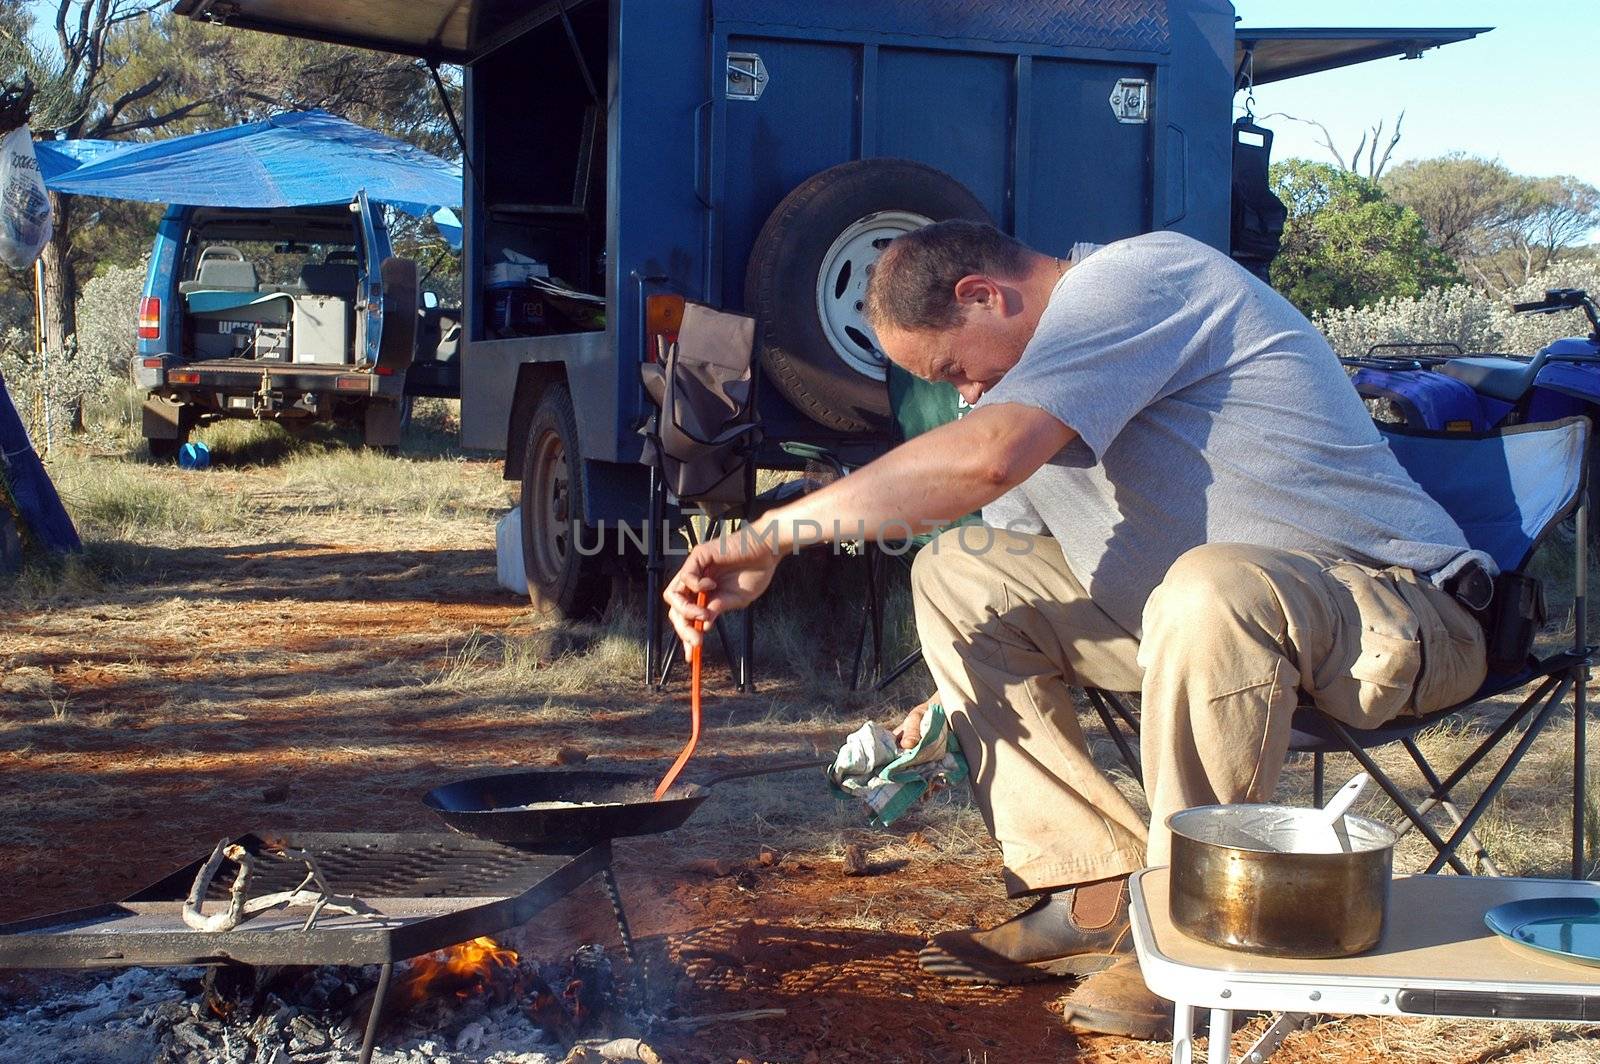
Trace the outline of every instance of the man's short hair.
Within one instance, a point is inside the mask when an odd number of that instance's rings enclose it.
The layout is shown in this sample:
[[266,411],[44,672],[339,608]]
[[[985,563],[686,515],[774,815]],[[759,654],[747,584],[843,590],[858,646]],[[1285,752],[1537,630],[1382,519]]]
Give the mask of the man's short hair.
[[962,316],[953,290],[962,277],[977,273],[1006,278],[1018,278],[1026,271],[1029,248],[990,225],[961,219],[932,224],[896,238],[875,263],[867,294],[866,316],[874,328],[891,327],[900,330],[943,330],[957,325]]

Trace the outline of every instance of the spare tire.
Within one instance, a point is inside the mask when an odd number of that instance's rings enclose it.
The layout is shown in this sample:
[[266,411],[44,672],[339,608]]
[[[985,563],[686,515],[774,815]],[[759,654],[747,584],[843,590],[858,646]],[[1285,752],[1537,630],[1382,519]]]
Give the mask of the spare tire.
[[986,209],[962,184],[937,169],[906,159],[868,159],[843,164],[816,174],[793,190],[771,214],[754,244],[746,275],[746,308],[758,321],[756,346],[764,368],[779,391],[798,409],[827,428],[850,432],[881,428],[889,412],[885,360],[863,312],[866,285],[872,263],[892,238],[934,222],[956,219],[990,222]]

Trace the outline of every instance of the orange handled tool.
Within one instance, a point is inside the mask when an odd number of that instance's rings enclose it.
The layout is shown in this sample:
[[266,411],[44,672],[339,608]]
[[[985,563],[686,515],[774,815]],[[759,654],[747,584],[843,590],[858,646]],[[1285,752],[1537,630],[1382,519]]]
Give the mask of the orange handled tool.
[[[655,790],[653,799],[660,800],[671,787],[693,754],[699,740],[701,728],[701,685],[702,645],[698,642],[690,651],[691,683],[691,734],[687,744]],[[706,592],[700,592],[697,597],[697,605],[704,607],[707,601]],[[694,623],[696,631],[704,633],[703,623],[697,619]]]

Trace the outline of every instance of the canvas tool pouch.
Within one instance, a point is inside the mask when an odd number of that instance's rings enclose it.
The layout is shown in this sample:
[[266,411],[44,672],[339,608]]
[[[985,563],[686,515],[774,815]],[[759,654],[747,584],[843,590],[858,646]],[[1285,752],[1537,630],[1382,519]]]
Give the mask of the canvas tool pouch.
[[686,307],[677,342],[667,347],[663,361],[641,364],[642,383],[658,410],[645,429],[647,441],[643,462],[659,464],[669,491],[679,499],[713,509],[740,506],[747,502],[748,467],[761,436],[755,411],[752,365],[755,319],[691,303]]

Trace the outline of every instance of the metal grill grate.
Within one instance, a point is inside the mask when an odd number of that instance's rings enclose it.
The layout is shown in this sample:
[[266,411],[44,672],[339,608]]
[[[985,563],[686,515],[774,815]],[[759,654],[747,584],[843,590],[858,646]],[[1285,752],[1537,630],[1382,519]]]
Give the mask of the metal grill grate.
[[[523,853],[460,837],[433,835],[365,835],[308,833],[246,836],[235,840],[258,856],[273,848],[303,849],[311,853],[334,891],[367,899],[380,898],[483,897],[515,895],[539,882],[549,871]],[[260,858],[249,891],[251,897],[294,888],[306,872],[300,861]],[[199,859],[132,897],[130,901],[182,900],[205,859]],[[207,897],[226,899],[233,877],[230,863],[214,878]]]
[[[305,910],[266,912],[230,931],[200,932],[184,925],[181,906],[206,858],[201,857],[127,900],[0,926],[0,967],[94,967],[130,964],[205,964],[228,960],[248,964],[388,963],[524,924],[542,908],[609,868],[610,849],[602,844],[577,855],[533,854],[456,835],[259,832],[232,840],[259,854],[270,846],[302,849],[314,855],[333,892],[354,895],[378,910],[374,919],[337,915],[326,917],[309,930],[302,928]],[[248,891],[254,897],[295,887],[305,872],[301,862],[263,859]],[[208,911],[218,911],[234,875],[226,866],[213,883]]]

